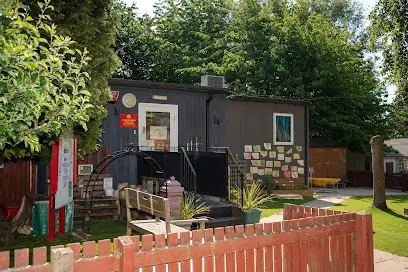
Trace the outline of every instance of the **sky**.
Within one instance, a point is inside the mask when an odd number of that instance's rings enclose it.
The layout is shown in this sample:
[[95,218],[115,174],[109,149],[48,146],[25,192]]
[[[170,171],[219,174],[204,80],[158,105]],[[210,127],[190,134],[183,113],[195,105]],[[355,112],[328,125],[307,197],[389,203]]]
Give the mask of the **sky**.
[[[132,5],[132,3],[136,3],[137,7],[139,8],[139,12],[142,14],[148,13],[149,15],[153,15],[153,5],[158,1],[156,0],[123,0],[128,6]],[[377,1],[378,0],[360,0],[363,6],[365,16],[369,16],[368,15],[374,6]],[[394,93],[396,88],[393,86],[388,86],[387,89],[389,95],[387,101],[389,104],[393,100],[395,96]]]

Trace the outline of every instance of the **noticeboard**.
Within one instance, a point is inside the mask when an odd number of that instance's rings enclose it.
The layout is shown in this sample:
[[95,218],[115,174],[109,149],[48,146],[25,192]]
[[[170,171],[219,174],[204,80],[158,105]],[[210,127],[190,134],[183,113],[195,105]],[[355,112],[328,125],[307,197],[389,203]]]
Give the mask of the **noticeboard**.
[[58,189],[55,195],[55,210],[65,206],[73,201],[73,191],[74,169],[74,158],[75,154],[74,149],[74,139],[72,133],[66,133],[60,138],[59,143],[58,166]]

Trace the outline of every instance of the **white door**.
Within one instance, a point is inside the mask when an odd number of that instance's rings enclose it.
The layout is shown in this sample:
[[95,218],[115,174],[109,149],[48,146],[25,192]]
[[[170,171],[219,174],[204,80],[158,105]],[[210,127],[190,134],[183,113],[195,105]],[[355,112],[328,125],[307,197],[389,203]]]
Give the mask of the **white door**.
[[140,150],[165,150],[174,152],[178,152],[178,105],[143,103],[139,103],[138,107],[139,117],[138,115],[139,127],[139,146]]

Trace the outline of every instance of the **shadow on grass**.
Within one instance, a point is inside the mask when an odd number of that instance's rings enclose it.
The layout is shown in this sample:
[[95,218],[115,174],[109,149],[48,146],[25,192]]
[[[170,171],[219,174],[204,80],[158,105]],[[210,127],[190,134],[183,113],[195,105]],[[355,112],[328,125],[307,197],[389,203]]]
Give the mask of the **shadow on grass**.
[[388,210],[381,210],[384,212],[395,217],[408,221],[408,217],[397,213],[390,209],[386,209]]

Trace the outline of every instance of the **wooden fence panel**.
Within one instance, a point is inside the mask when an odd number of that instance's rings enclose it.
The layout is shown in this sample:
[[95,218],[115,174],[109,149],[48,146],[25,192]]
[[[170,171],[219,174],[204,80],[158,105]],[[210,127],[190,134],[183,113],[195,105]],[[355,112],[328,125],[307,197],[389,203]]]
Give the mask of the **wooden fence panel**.
[[[372,221],[371,214],[361,213],[352,215],[346,214],[322,215],[318,211],[316,217],[300,218],[287,221],[273,223],[241,226],[193,231],[179,234],[175,233],[167,235],[167,244],[164,235],[144,235],[141,240],[142,245],[140,249],[139,236],[124,236],[114,240],[114,252],[109,251],[110,240],[99,241],[97,251],[95,242],[87,242],[83,244],[82,257],[79,244],[71,244],[67,250],[62,246],[54,246],[52,252],[57,252],[59,247],[65,250],[59,251],[69,255],[66,259],[71,260],[73,270],[81,272],[96,271],[100,272],[109,271],[166,271],[170,272],[177,271],[193,272],[200,271],[244,271],[249,272],[278,271],[307,271],[311,272],[334,271],[347,271],[374,272],[372,233]],[[33,264],[28,266],[29,254],[28,249],[15,250],[15,267],[13,271],[56,271],[58,263],[46,263],[45,248],[33,249]],[[0,271],[8,271],[10,252],[0,252]],[[292,216],[304,216],[301,212]],[[294,207],[284,207],[292,210]]]
[[[36,179],[36,166],[29,161],[19,161],[15,162],[6,162],[3,168],[0,168],[0,206],[4,205],[11,206],[16,205],[20,205],[23,197],[31,192],[32,189],[35,189]],[[32,188],[29,186],[32,185]]]

